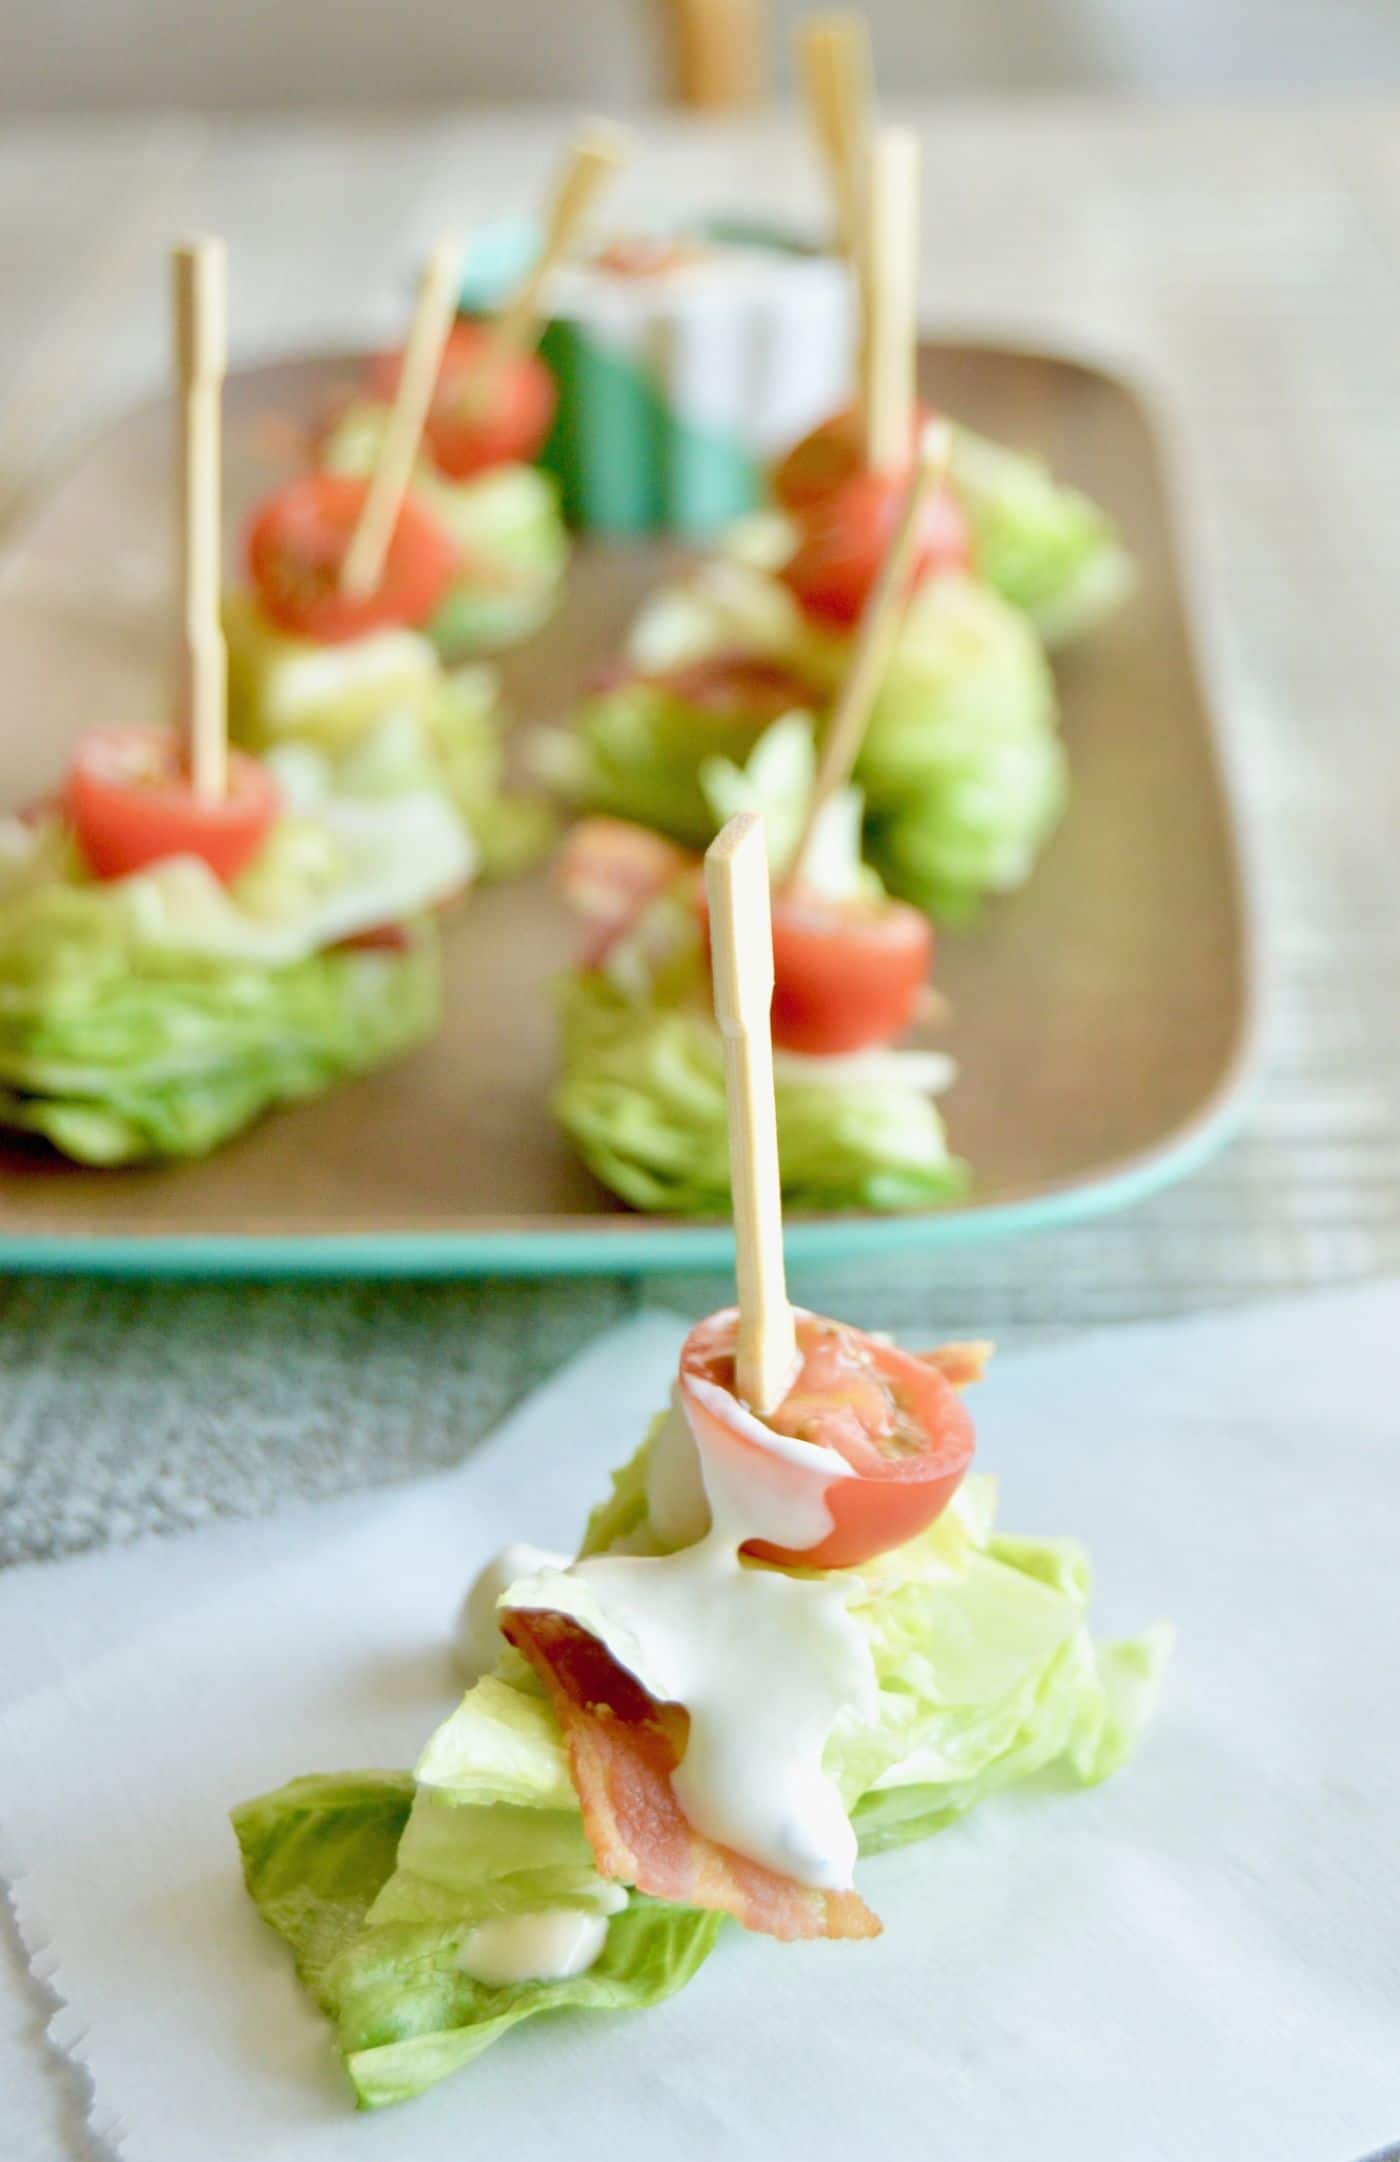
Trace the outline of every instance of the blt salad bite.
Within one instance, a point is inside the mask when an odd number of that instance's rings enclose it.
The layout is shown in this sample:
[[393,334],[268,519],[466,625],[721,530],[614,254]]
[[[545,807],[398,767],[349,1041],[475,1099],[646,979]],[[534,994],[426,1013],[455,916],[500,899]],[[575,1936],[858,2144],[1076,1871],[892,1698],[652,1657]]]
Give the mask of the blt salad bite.
[[[624,152],[617,133],[595,126],[581,134],[569,153],[546,210],[541,248],[517,289],[492,318],[454,322],[436,373],[414,471],[414,495],[455,545],[455,568],[425,617],[427,636],[448,657],[474,656],[518,644],[549,618],[559,598],[569,550],[556,481],[535,463],[554,422],[555,382],[537,349],[548,287],[602,186],[620,164]],[[322,448],[323,463],[331,473],[361,475],[374,466],[404,365],[400,355],[386,352],[372,363],[361,395],[333,420]]]
[[[900,525],[862,622],[848,678],[829,723],[818,769],[809,716],[793,712],[771,724],[743,769],[721,758],[708,760],[700,775],[717,823],[743,810],[765,813],[773,840],[772,938],[776,973],[771,1010],[782,1196],[790,1207],[814,1210],[928,1208],[961,1193],[966,1168],[951,1154],[935,1098],[954,1078],[953,1062],[943,1051],[900,1044],[931,1002],[932,927],[921,912],[891,896],[861,856],[862,798],[849,782],[887,650],[894,637],[926,500],[940,479],[947,444],[941,439],[907,491]],[[729,1169],[723,1042],[712,1008],[708,924],[698,859],[644,827],[594,818],[574,827],[558,860],[561,886],[587,924],[582,965],[562,984],[563,1073],[554,1099],[556,1114],[594,1174],[635,1208],[711,1215],[728,1211]]]
[[[965,548],[981,579],[1031,618],[1044,643],[1057,647],[1087,632],[1115,608],[1133,584],[1132,563],[1110,518],[1084,494],[1057,481],[1042,459],[990,442],[960,425],[955,432],[949,491],[962,521]],[[869,309],[871,285],[878,285],[885,269],[868,251],[869,229],[862,211],[867,153],[877,125],[868,26],[862,13],[852,10],[828,12],[798,24],[795,39],[797,70],[814,142],[828,179],[836,242]],[[818,507],[849,489],[857,506],[870,484],[869,447],[860,403],[840,408],[795,443],[777,463],[770,479],[773,502],[792,522],[791,544],[801,548]],[[860,365],[868,370],[873,349],[868,334]],[[930,415],[921,407],[913,423],[916,436]],[[859,529],[860,511],[848,514]]]
[[[884,131],[871,160],[863,260],[865,370],[858,424],[833,431],[855,454],[835,460],[821,431],[784,484],[789,508],[736,528],[728,547],[652,598],[633,625],[621,669],[587,695],[566,730],[545,741],[542,772],[581,808],[639,819],[676,839],[702,846],[715,829],[700,773],[710,755],[746,756],[776,712],[798,705],[823,716],[848,672],[853,636],[897,520],[921,427],[914,397],[917,142],[905,131]],[[949,475],[923,503],[910,602],[877,686],[855,776],[864,793],[866,850],[890,890],[940,920],[969,916],[983,897],[1020,886],[1063,807],[1067,778],[1053,678],[1033,624],[982,575],[960,492]]]
[[[765,1019],[770,988],[761,821],[747,814],[727,827],[709,856],[708,887],[732,1122],[739,1303],[690,1330],[666,1404],[595,1509],[572,1556],[511,1547],[483,1572],[466,1604],[463,1648],[476,1677],[460,1704],[429,1739],[414,1772],[313,1772],[234,1810],[246,1884],[264,1919],[288,1941],[302,1981],[328,2017],[358,2104],[372,2108],[417,2095],[539,2012],[633,2010],[662,2001],[690,1980],[729,1923],[780,1940],[870,1941],[905,1895],[901,1871],[871,1858],[939,1830],[1007,1785],[1048,1771],[1087,1786],[1122,1766],[1150,1709],[1168,1643],[1161,1629],[1103,1649],[1088,1633],[1089,1564],[1075,1543],[998,1534],[994,1481],[971,1474],[975,1432],[966,1397],[991,1347],[957,1342],[923,1354],[787,1304]],[[874,1986],[872,1947],[844,1986]]]
[[444,240],[425,266],[392,405],[367,474],[308,471],[274,492],[251,514],[246,537],[247,585],[224,596],[231,723],[238,740],[255,751],[307,745],[353,767],[363,793],[396,787],[407,767],[436,789],[465,825],[486,874],[510,871],[531,859],[548,840],[551,820],[542,804],[502,789],[504,724],[495,672],[483,665],[446,668],[428,632],[430,621],[462,567],[461,546],[414,480],[415,460],[442,352],[450,336],[461,255],[455,241]]
[[224,364],[224,278],[222,245],[206,239],[176,252],[176,340],[184,418],[180,690],[176,723],[95,727],[81,737],[59,788],[47,801],[0,821],[0,1126],[45,1137],[65,1154],[100,1166],[204,1154],[275,1104],[302,1098],[401,1054],[431,1034],[439,1015],[440,965],[431,912],[471,880],[477,860],[471,838],[430,777],[404,758],[390,775],[302,743],[259,758],[227,747],[219,613],[219,396]]

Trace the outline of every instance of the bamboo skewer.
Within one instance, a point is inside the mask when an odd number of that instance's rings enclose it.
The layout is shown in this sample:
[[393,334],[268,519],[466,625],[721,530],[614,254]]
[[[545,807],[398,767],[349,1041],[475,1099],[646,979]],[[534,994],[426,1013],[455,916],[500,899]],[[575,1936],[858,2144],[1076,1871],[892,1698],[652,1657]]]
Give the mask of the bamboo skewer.
[[218,801],[227,789],[227,657],[220,612],[221,514],[221,390],[227,363],[226,251],[222,239],[199,235],[172,251],[174,357],[179,396],[179,533],[178,546],[180,623],[177,711],[187,767],[195,795],[203,801]]
[[541,249],[517,289],[501,310],[496,321],[496,341],[511,351],[533,347],[541,333],[543,296],[555,269],[569,248],[601,185],[624,161],[627,149],[621,132],[598,122],[576,138],[555,186],[546,216],[545,235]]
[[813,131],[827,165],[834,202],[837,244],[859,277],[863,235],[862,197],[871,129],[873,78],[868,27],[865,18],[854,10],[809,17],[798,26],[795,43],[798,74]]
[[851,779],[876,695],[907,605],[907,587],[916,547],[920,517],[931,492],[945,483],[952,450],[952,429],[940,419],[927,425],[892,538],[862,613],[848,669],[822,744],[816,777],[787,878],[800,882],[804,858],[825,805]]
[[911,130],[891,128],[879,132],[870,157],[867,189],[864,264],[865,325],[863,387],[866,464],[875,471],[902,465],[908,453],[910,418],[914,407],[920,157],[918,139]]
[[674,93],[676,103],[715,110],[737,108],[754,103],[763,91],[765,75],[766,0],[670,0],[674,57]]
[[736,1374],[737,1395],[761,1416],[773,1412],[791,1387],[797,1360],[795,1325],[786,1291],[771,1030],[774,973],[768,867],[762,819],[752,812],[731,819],[708,849],[705,860],[715,1013],[723,1038],[739,1316]]
[[460,280],[461,246],[455,237],[444,237],[432,251],[422,272],[398,384],[358,520],[341,565],[339,584],[343,594],[362,599],[378,587],[408,487],[455,312]]

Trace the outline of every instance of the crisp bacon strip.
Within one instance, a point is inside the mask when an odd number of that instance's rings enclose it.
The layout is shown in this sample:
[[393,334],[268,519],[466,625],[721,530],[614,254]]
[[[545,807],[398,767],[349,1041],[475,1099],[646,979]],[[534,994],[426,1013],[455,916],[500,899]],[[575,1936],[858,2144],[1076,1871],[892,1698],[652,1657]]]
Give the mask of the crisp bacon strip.
[[961,1388],[981,1381],[994,1350],[991,1340],[971,1340],[944,1344],[920,1355],[925,1363],[938,1369],[953,1386]]
[[547,1611],[506,1610],[500,1619],[503,1632],[541,1674],[566,1741],[587,1833],[600,1873],[668,1902],[728,1912],[748,1929],[780,1938],[867,1938],[879,1933],[882,1925],[855,1891],[830,1892],[803,1885],[699,1834],[684,1817],[670,1779],[681,1760],[689,1726],[684,1708],[657,1703],[599,1642],[570,1617]]
[[699,863],[696,855],[630,821],[600,816],[578,821],[565,838],[555,860],[555,884],[565,901],[588,927],[581,963],[586,969],[599,966],[614,943],[631,930],[650,903]]

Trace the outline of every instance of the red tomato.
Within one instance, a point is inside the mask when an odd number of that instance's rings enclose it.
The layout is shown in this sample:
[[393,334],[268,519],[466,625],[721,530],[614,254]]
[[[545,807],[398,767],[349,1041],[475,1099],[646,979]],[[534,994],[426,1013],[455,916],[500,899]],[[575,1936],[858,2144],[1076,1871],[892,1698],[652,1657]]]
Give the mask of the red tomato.
[[437,521],[410,496],[402,504],[378,587],[361,599],[339,591],[340,569],[367,493],[368,481],[359,476],[315,472],[304,475],[266,499],[253,514],[246,541],[249,570],[266,614],[282,629],[320,643],[337,644],[387,627],[420,625],[432,615],[454,577],[460,560],[456,545]]
[[[530,461],[536,456],[552,425],[557,397],[553,376],[535,351],[502,347],[488,324],[459,320],[449,334],[424,433],[438,470],[452,479],[465,479],[500,464]],[[370,391],[387,402],[395,395],[401,371],[402,355],[391,353],[378,356],[370,367]]]
[[[780,575],[809,617],[847,629],[859,619],[877,577],[895,529],[907,481],[904,475],[858,471],[815,505],[805,519],[796,550]],[[968,528],[956,499],[945,486],[930,497],[921,515],[911,587],[933,573],[966,568],[969,558]]]
[[[855,408],[845,408],[824,421],[793,445],[773,471],[771,486],[778,505],[796,517],[803,517],[864,467],[864,444],[861,417]],[[929,421],[934,417],[931,409],[919,401],[911,418],[911,455]]]
[[172,729],[130,727],[96,729],[81,739],[64,787],[62,803],[88,866],[99,879],[119,879],[172,856],[189,855],[202,859],[222,882],[229,883],[258,853],[278,812],[278,797],[272,778],[258,761],[235,749],[228,752],[228,784],[225,796],[209,803],[196,796],[183,766],[180,743]]
[[[833,1529],[813,1547],[790,1550],[759,1539],[746,1542],[745,1551],[765,1560],[801,1567],[839,1568],[857,1565],[902,1544],[927,1528],[941,1514],[967,1470],[975,1447],[972,1421],[958,1392],[936,1367],[845,1325],[799,1311],[795,1314],[801,1368],[783,1403],[760,1423],[772,1432],[835,1452],[849,1468],[850,1475],[834,1475],[828,1465],[765,1452],[763,1484],[796,1503],[822,1501]],[[729,1309],[696,1326],[681,1350],[679,1385],[687,1417],[708,1446],[729,1454],[763,1451],[752,1413],[734,1396],[737,1313]]]
[[799,888],[774,892],[772,908],[775,986],[772,1014],[773,1042],[781,1048],[816,1056],[847,1053],[894,1042],[910,1025],[931,966],[934,942],[932,926],[920,911],[899,901],[841,903]]

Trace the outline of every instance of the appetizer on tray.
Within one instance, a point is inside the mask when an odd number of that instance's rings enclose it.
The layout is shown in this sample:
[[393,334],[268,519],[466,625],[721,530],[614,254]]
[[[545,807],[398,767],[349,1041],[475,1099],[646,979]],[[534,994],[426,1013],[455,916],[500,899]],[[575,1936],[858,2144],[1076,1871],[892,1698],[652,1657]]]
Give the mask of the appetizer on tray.
[[[454,543],[456,565],[425,619],[428,636],[452,658],[495,651],[522,641],[547,619],[557,604],[569,552],[556,481],[534,463],[551,431],[556,405],[555,380],[537,351],[547,290],[601,185],[614,172],[623,154],[616,134],[595,127],[578,138],[556,185],[545,219],[543,245],[518,287],[491,319],[454,322],[436,372],[414,472],[414,496]],[[377,458],[403,372],[404,356],[390,352],[375,359],[361,396],[336,418],[322,448],[323,463],[335,474],[365,475]]]
[[0,1126],[44,1136],[67,1155],[98,1165],[203,1154],[276,1103],[305,1097],[401,1054],[431,1033],[439,1011],[440,966],[431,912],[471,879],[476,854],[461,822],[411,755],[366,772],[358,755],[291,746],[262,760],[227,748],[218,603],[219,401],[223,364],[223,250],[207,240],[176,252],[176,344],[185,415],[182,680],[176,726],[97,727],[80,739],[65,779],[51,801],[0,823]]
[[463,565],[462,547],[425,497],[414,473],[443,350],[450,341],[460,263],[457,245],[444,240],[425,267],[387,425],[379,431],[369,474],[308,471],[271,494],[253,513],[247,533],[248,586],[225,595],[224,624],[229,650],[230,717],[235,736],[253,750],[302,743],[353,756],[366,789],[377,771],[394,776],[407,759],[429,776],[467,826],[486,873],[511,871],[540,851],[552,823],[540,802],[502,791],[504,728],[495,673],[483,665],[447,668],[427,630]]
[[[568,728],[543,740],[541,771],[582,808],[640,820],[679,840],[702,846],[715,829],[699,770],[715,751],[742,760],[774,716],[796,705],[824,714],[847,672],[854,632],[886,548],[909,475],[914,442],[916,141],[891,129],[875,145],[868,198],[863,456],[859,468],[814,501],[801,520],[759,518],[724,552],[654,598],[633,627],[622,671],[585,700]],[[925,503],[915,556],[915,590],[875,694],[855,777],[865,797],[867,854],[891,891],[939,919],[965,918],[983,896],[1022,884],[1065,801],[1066,770],[1051,672],[1031,622],[978,573],[961,502],[946,479]]]
[[[1029,619],[1043,644],[1054,651],[1087,634],[1114,612],[1132,588],[1133,567],[1109,516],[1084,493],[1057,480],[1042,458],[992,442],[960,425],[954,429],[948,506],[961,520],[958,547],[963,560],[987,586]],[[864,502],[872,488],[857,408],[839,410],[792,446],[774,468],[770,483],[776,514],[737,532],[733,545],[799,563],[803,548],[816,551],[817,537],[852,524],[859,533]],[[933,417],[931,409],[919,403],[912,424],[915,433]],[[789,573],[799,588],[805,573]]]
[[[885,653],[894,639],[923,507],[947,456],[944,430],[907,493],[899,530],[861,625],[849,675],[828,728],[818,771],[808,716],[793,712],[771,723],[743,769],[724,759],[707,760],[699,776],[717,823],[744,809],[767,813],[777,877],[771,912],[776,978],[772,1020],[782,1192],[789,1207],[813,1210],[929,1208],[958,1195],[966,1184],[965,1167],[951,1156],[935,1098],[955,1076],[952,1061],[940,1050],[899,1046],[928,1003],[934,932],[924,914],[889,895],[861,858],[861,796],[849,783]],[[713,1015],[707,925],[698,859],[644,827],[595,818],[573,828],[560,859],[561,885],[589,926],[583,964],[561,986],[563,1067],[555,1112],[594,1175],[635,1208],[661,1212],[721,1215],[730,1205],[723,1040]]]
[[[958,426],[949,476],[967,550],[979,576],[1031,619],[1044,642],[1054,648],[1083,634],[1112,612],[1132,586],[1132,565],[1111,519],[1082,492],[1058,482],[1041,458],[990,441]],[[867,22],[851,10],[822,15],[799,25],[796,42],[798,69],[812,131],[830,184],[836,238],[857,289],[867,294],[883,268],[866,250],[862,233],[863,172],[875,104]],[[772,472],[772,499],[787,521],[787,546],[799,546],[809,521],[819,506],[846,491],[868,488],[867,443],[859,405],[836,411],[790,447]],[[779,522],[767,546],[782,548],[784,527]],[[930,415],[920,411],[914,424],[916,434]],[[861,365],[868,370],[872,350],[867,344]]]
[[237,738],[254,749],[291,740],[362,748],[364,771],[398,764],[408,743],[469,824],[487,874],[514,869],[538,853],[550,829],[542,804],[501,791],[503,720],[496,674],[484,665],[447,667],[443,659],[506,645],[537,627],[557,601],[567,550],[553,482],[528,463],[550,425],[552,381],[535,351],[541,296],[599,186],[619,161],[616,140],[595,130],[575,143],[555,191],[544,244],[517,291],[490,324],[454,320],[461,261],[455,244],[442,242],[427,265],[403,352],[381,356],[370,372],[376,396],[343,412],[324,444],[323,469],[303,474],[259,505],[247,530],[248,587],[225,598],[232,723]]
[[[1088,1785],[1121,1766],[1149,1709],[1168,1643],[1162,1630],[1103,1650],[1088,1636],[1088,1561],[1074,1543],[998,1534],[993,1481],[968,1475],[975,1437],[963,1390],[980,1376],[989,1346],[953,1343],[923,1355],[787,1304],[767,1029],[772,972],[761,820],[737,818],[712,848],[706,870],[731,1109],[740,1305],[699,1323],[686,1338],[670,1400],[591,1517],[575,1557],[510,1547],[483,1573],[465,1607],[466,1650],[478,1678],[409,1772],[316,1772],[234,1810],[246,1886],[330,2021],[358,2103],[369,2108],[409,2098],[474,2059],[516,2023],[542,2012],[635,2009],[661,2001],[689,1981],[729,1921],[778,1940],[869,1940],[901,1897],[900,1869],[866,1867],[869,1856],[936,1832],[1006,1785],[1044,1773]],[[879,1987],[875,1947],[843,1986]]]

